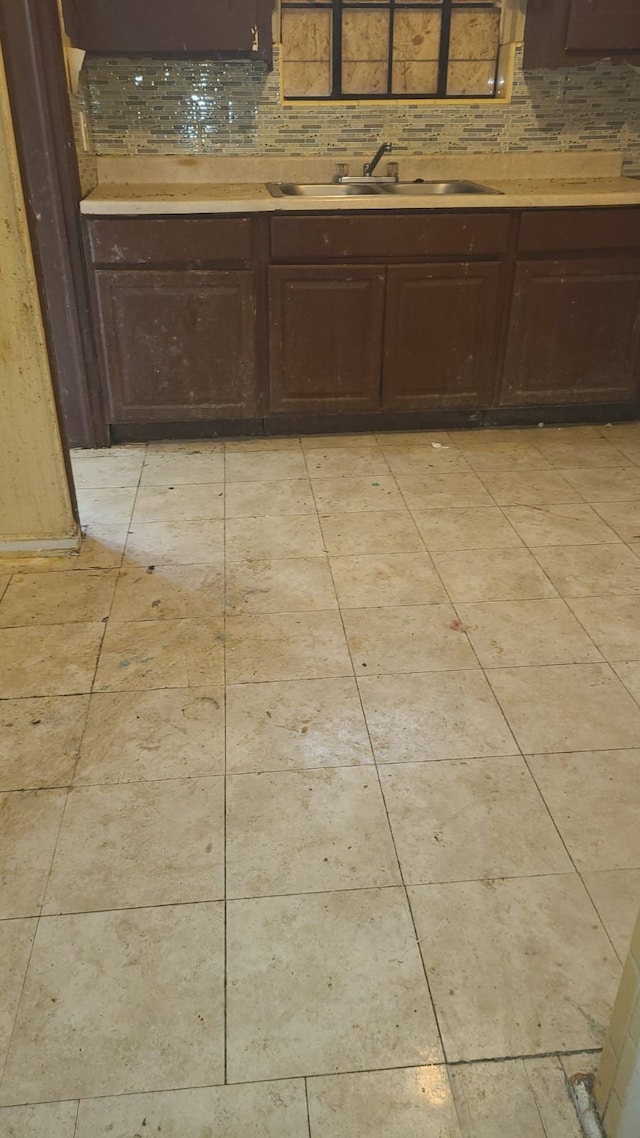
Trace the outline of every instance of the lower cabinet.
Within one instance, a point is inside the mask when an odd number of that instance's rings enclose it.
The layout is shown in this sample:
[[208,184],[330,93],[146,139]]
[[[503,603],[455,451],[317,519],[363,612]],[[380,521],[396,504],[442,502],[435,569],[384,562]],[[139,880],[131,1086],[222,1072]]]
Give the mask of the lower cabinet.
[[427,265],[388,267],[382,397],[383,408],[391,410],[490,406],[496,383],[498,347],[501,328],[501,291],[502,267],[500,263],[454,262]]
[[581,257],[571,260],[533,260],[517,264],[510,319],[500,403],[504,406],[623,402],[637,397],[640,380],[640,256],[620,255],[614,258]]
[[346,265],[336,266],[296,266],[272,267],[270,271],[270,410],[280,412],[332,412],[376,409],[379,405],[384,305],[385,267]]
[[254,274],[251,270],[135,269],[98,269],[94,276],[103,380],[110,422],[151,422],[243,417],[256,412],[258,406],[256,324]]

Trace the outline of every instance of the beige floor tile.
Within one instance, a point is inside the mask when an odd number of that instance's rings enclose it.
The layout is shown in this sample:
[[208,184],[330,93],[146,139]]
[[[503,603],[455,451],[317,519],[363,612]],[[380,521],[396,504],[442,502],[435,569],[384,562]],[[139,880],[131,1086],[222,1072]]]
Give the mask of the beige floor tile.
[[515,1060],[497,1063],[481,1063],[456,1067],[450,1071],[451,1083],[461,1123],[463,1138],[495,1138],[499,1136],[516,1135],[520,1138],[581,1138],[581,1129],[567,1089],[565,1076],[560,1061],[552,1057],[539,1060]]
[[324,555],[324,545],[317,516],[279,516],[230,519],[226,525],[226,553],[229,561],[238,561],[244,558],[259,560],[268,559],[316,557]]
[[0,575],[0,601],[9,585],[11,578],[11,574]]
[[413,511],[420,511],[428,509],[456,507],[493,506],[491,498],[477,475],[473,473],[458,473],[446,474],[435,473],[423,476],[399,475],[398,484],[408,507]]
[[365,476],[387,476],[389,472],[389,465],[381,449],[374,445],[360,447],[352,446],[343,448],[330,447],[325,450],[319,448],[306,450],[306,464],[309,475],[313,478]]
[[342,608],[355,608],[387,606],[420,605],[446,601],[447,595],[428,553],[407,554],[397,553],[392,554],[375,554],[331,557],[331,567],[340,604]]
[[177,688],[205,686],[222,683],[224,635],[219,624],[207,624],[195,619],[155,621],[134,621],[110,624],[107,628],[94,683],[94,691],[130,691],[157,688]]
[[104,630],[104,623],[71,624],[0,629],[0,658],[4,663],[0,675],[0,698],[77,694],[90,691]]
[[324,516],[320,519],[325,545],[329,553],[335,555],[345,555],[423,552],[423,543],[409,512],[404,510],[400,512],[336,514]]
[[359,448],[376,445],[377,440],[375,435],[362,433],[354,434],[320,435],[303,436],[301,441],[304,452],[333,448],[354,447]]
[[405,881],[411,885],[472,879],[524,876],[571,871],[573,867],[523,760],[515,756],[511,757],[428,763],[423,762],[383,767],[380,774],[391,825]]
[[630,464],[623,454],[606,439],[594,439],[590,441],[573,441],[569,439],[565,441],[556,441],[552,443],[538,442],[538,448],[553,467],[569,469],[623,467]]
[[490,669],[487,675],[522,750],[528,753],[549,753],[590,749],[604,749],[640,746],[640,709],[606,664],[584,664],[535,667]]
[[34,789],[69,785],[71,780],[86,719],[89,695],[63,697],[4,700],[0,703],[0,791]]
[[369,512],[395,512],[404,510],[405,504],[393,477],[389,474],[376,477],[371,476],[322,478],[316,478],[312,480],[313,491],[320,516],[350,513],[359,514]]
[[91,911],[218,900],[224,896],[224,794],[223,779],[188,779],[105,786],[76,787],[70,794],[49,879],[43,912],[50,914]]
[[498,600],[502,601],[549,598],[557,596],[555,589],[532,555],[525,549],[492,549],[457,550],[433,552],[433,559],[453,602],[492,601]]
[[403,889],[387,888],[228,902],[227,910],[228,958],[228,1068],[230,1081],[331,1073],[437,1062],[442,1059],[434,1017]]
[[231,773],[322,767],[356,766],[373,762],[368,735],[355,681],[345,678],[240,685],[227,688],[227,771]]
[[196,485],[154,486],[142,486],[138,492],[133,517],[134,525],[140,522],[158,522],[219,519],[224,517],[224,482],[210,484]]
[[620,543],[607,545],[538,547],[533,548],[532,552],[560,593],[566,597],[595,596],[599,595],[620,596],[640,593],[640,562],[628,548]]
[[477,473],[501,473],[511,471],[519,472],[526,471],[536,472],[552,470],[550,464],[540,451],[532,446],[517,445],[512,448],[504,446],[494,448],[489,446],[466,450],[465,455],[470,466]]
[[252,897],[401,885],[395,852],[378,779],[370,768],[355,767],[329,770],[285,771],[267,774],[240,774],[227,779],[227,827],[226,834],[227,888],[229,897]]
[[640,704],[640,662],[619,662],[613,664],[613,669],[636,701]]
[[37,925],[36,919],[0,921],[0,1067],[4,1065],[21,996],[23,984]]
[[3,578],[7,575],[18,573],[52,572],[69,570],[75,568],[78,556],[75,552],[71,551],[65,554],[21,557],[16,558],[0,556],[0,572]]
[[482,481],[499,506],[514,505],[553,505],[581,500],[575,488],[560,474],[554,471],[528,471],[489,472],[482,474]]
[[147,565],[163,562],[181,564],[201,564],[218,562],[224,551],[224,523],[219,520],[197,521],[132,523],[125,549],[125,563],[137,562]]
[[619,978],[620,966],[578,874],[556,875],[409,887],[409,895],[448,1060],[453,1061],[587,1049],[601,1045]]
[[117,459],[123,456],[132,456],[138,454],[144,456],[147,450],[149,444],[145,443],[134,443],[130,444],[119,444],[106,448],[86,448],[82,447],[70,448],[70,456],[73,462],[79,458],[99,458],[103,459],[108,458]]
[[602,469],[585,469],[577,468],[563,469],[563,477],[575,487],[586,501],[596,503],[600,502],[631,501],[640,497],[640,470],[625,463],[621,467]]
[[310,1079],[308,1083],[309,1111],[312,1138],[385,1138],[462,1138],[446,1070],[441,1065],[339,1075]]
[[249,481],[247,482],[300,479],[308,476],[302,451],[280,451],[253,453],[227,453],[225,461],[225,475],[227,482]]
[[224,699],[222,688],[178,688],[118,693],[96,693],[91,698],[86,727],[74,780],[76,784],[114,783],[215,775],[224,773]]
[[385,447],[383,452],[393,474],[397,476],[428,476],[432,472],[441,473],[470,472],[470,467],[468,462],[461,452],[452,447],[439,449],[422,445],[396,445],[389,447]]
[[237,684],[258,681],[325,678],[352,675],[352,667],[339,613],[331,611],[320,612],[248,615],[230,616],[227,621],[226,665],[228,683]]
[[578,425],[556,426],[548,425],[543,428],[526,428],[526,429],[534,444],[546,448],[564,445],[568,443],[574,445],[580,444],[587,445],[598,441],[604,437],[603,432],[604,428],[598,425]]
[[621,962],[625,962],[640,904],[640,868],[628,869],[599,870],[582,873],[583,880]]
[[182,440],[164,440],[147,443],[146,451],[149,457],[176,454],[191,455],[224,453],[226,443],[221,439],[186,439]]
[[226,604],[230,613],[264,613],[326,610],[337,607],[336,595],[327,557],[313,557],[287,558],[271,560],[228,562],[226,578]]
[[514,451],[518,449],[528,449],[537,442],[538,430],[526,428],[488,428],[486,429],[464,429],[449,432],[451,440],[465,453],[478,453],[482,451]]
[[144,1132],[145,1126],[152,1135],[161,1134],[163,1138],[285,1138],[307,1138],[307,1109],[303,1079],[237,1086],[206,1087],[201,1089],[88,1100],[81,1102],[75,1138],[119,1138]]
[[345,610],[343,614],[344,625],[356,674],[362,675],[424,672],[471,668],[477,668],[477,660],[452,606],[448,604]]
[[565,843],[579,871],[594,870],[640,868],[640,828],[637,821],[640,816],[640,749],[621,751],[591,751],[575,753],[536,755],[528,759],[529,766]]
[[498,704],[484,676],[477,671],[470,671],[359,678],[358,682],[376,759],[382,763],[390,763],[506,755],[515,754],[517,747]]
[[594,504],[593,508],[616,533],[624,542],[635,542],[640,540],[640,501],[625,501],[623,502],[599,502]]
[[299,452],[301,448],[301,438],[293,436],[278,436],[274,437],[256,436],[236,439],[226,439],[223,445],[226,453],[243,453],[277,451],[294,451]]
[[416,524],[428,550],[433,551],[505,548],[522,546],[522,542],[498,507],[482,507],[429,509],[415,512],[414,516]]
[[211,484],[223,482],[225,475],[225,459],[221,450],[185,453],[181,452],[148,453],[140,481],[140,487],[158,486],[163,487],[191,484]]
[[522,506],[505,507],[504,513],[511,524],[528,546],[542,546],[591,545],[615,541],[615,533],[605,524],[592,507],[584,503],[564,503],[557,505]]
[[7,793],[0,795],[0,920],[18,917],[38,916],[43,898],[67,795],[66,790],[58,789]]
[[102,621],[109,615],[117,578],[115,571],[88,570],[81,572],[71,570],[66,572],[45,574],[38,573],[26,575],[15,574],[0,603],[0,627],[15,627],[53,625],[63,625],[68,622],[90,623]]
[[98,522],[82,528],[83,534],[81,548],[75,560],[75,568],[80,570],[89,569],[107,569],[118,568],[122,561],[126,542],[128,535],[128,523],[102,525]]
[[80,518],[83,525],[89,525],[98,523],[102,525],[128,523],[132,515],[136,494],[135,486],[103,489],[77,489],[77,496]]
[[0,1093],[4,1105],[28,1101],[80,1098],[174,1087],[200,1086],[223,1081],[223,952],[224,916],[222,903],[214,903],[41,918],[28,972]]
[[483,603],[457,604],[457,613],[482,665],[486,667],[514,667],[525,665],[588,663],[601,661],[601,655],[563,600],[543,600],[494,601]]
[[72,463],[73,476],[76,487],[80,490],[89,489],[101,489],[123,487],[137,487],[143,466],[144,451],[136,450],[129,452],[125,449],[116,453],[110,451],[107,456],[103,450],[98,456],[73,458]]
[[228,519],[311,514],[315,515],[316,509],[309,479],[299,478],[297,479],[266,482],[262,481],[230,483],[226,485],[226,515]]
[[182,565],[170,564],[156,564],[151,572],[149,568],[133,567],[122,569],[118,576],[111,614],[112,622],[196,618],[209,622],[220,622],[224,612],[224,573],[221,565]]
[[375,437],[378,444],[383,447],[392,447],[398,445],[416,446],[418,445],[435,447],[436,450],[440,447],[454,449],[450,433],[442,431],[417,430],[395,431],[391,430],[377,433]]
[[620,597],[605,597],[571,598],[568,603],[570,607],[608,661],[620,661],[640,659],[640,596]]
[[77,1102],[46,1103],[37,1105],[0,1109],[0,1132],[4,1138],[74,1138],[78,1108]]

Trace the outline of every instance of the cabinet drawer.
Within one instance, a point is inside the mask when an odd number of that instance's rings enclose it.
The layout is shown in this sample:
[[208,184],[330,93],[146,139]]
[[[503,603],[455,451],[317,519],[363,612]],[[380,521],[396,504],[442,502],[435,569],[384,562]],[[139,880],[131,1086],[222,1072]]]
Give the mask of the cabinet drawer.
[[88,220],[87,229],[90,256],[94,264],[145,265],[165,266],[247,262],[252,258],[252,232],[250,218],[154,218],[134,217],[128,218]]
[[509,238],[510,215],[506,213],[466,214],[450,213],[398,216],[391,217],[382,213],[354,216],[274,217],[271,221],[271,247],[273,260],[284,262],[367,258],[402,259],[425,256],[496,255],[506,252]]
[[640,248],[640,206],[578,210],[545,210],[526,212],[522,215],[518,246],[519,251],[524,253],[553,252],[575,252],[587,250],[604,250]]

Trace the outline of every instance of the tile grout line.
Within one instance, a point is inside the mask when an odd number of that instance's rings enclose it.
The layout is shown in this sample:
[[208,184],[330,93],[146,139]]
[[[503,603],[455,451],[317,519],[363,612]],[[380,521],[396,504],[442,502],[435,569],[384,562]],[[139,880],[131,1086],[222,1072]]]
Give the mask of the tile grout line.
[[306,1110],[308,1138],[311,1138],[312,1133],[310,1111],[309,1093],[308,1082],[308,1078],[305,1074],[304,1079],[304,1087]]

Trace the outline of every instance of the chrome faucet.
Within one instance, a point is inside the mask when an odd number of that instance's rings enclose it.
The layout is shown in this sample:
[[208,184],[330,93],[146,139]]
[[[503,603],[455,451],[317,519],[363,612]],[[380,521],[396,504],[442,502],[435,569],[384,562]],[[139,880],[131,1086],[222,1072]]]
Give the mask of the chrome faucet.
[[371,161],[364,164],[363,169],[363,176],[368,178],[373,176],[374,172],[385,153],[392,153],[392,144],[388,141],[381,144]]

